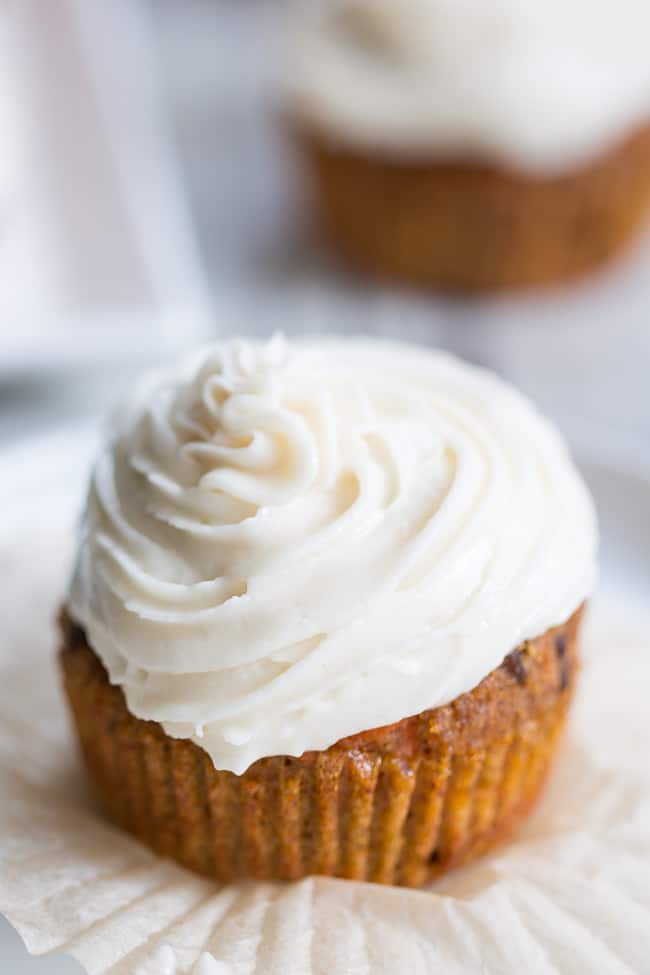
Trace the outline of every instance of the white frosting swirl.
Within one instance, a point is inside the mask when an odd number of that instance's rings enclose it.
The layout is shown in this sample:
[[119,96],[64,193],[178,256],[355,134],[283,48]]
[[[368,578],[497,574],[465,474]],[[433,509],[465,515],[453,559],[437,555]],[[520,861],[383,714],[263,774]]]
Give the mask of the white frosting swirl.
[[192,738],[210,754],[216,767],[240,773],[262,756],[326,748],[340,738],[437,706],[476,686],[519,643],[565,621],[590,592],[594,573],[596,534],[593,506],[559,436],[521,396],[493,376],[438,352],[369,340],[322,340],[291,347],[278,337],[267,344],[239,342],[212,347],[191,365],[151,385],[126,408],[99,457],[92,480],[69,604],[136,716],[159,721],[172,736]]
[[327,135],[357,145],[391,151],[494,159],[534,170],[560,170],[589,160],[640,124],[650,122],[650,61],[647,38],[650,34],[650,4],[645,0],[548,0],[340,0],[321,0],[296,10],[296,29],[287,81],[291,101],[298,112]]

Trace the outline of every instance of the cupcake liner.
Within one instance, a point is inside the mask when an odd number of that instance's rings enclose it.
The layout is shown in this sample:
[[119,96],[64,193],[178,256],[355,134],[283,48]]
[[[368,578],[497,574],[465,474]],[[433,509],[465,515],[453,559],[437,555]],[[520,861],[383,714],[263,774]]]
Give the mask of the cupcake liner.
[[[443,877],[430,890],[414,890],[314,877],[292,884],[248,883],[222,886],[157,856],[101,815],[86,785],[58,686],[52,622],[72,541],[59,498],[39,525],[36,559],[33,520],[0,536],[0,556],[5,569],[0,614],[0,907],[33,953],[70,952],[91,975],[206,975],[208,955],[221,962],[223,975],[318,975],[354,972],[465,975],[469,972],[583,975],[645,972],[650,954],[650,776],[647,759],[647,690],[650,679],[649,616],[626,597],[608,607],[599,596],[591,610],[584,641],[584,665],[569,734],[540,806],[515,839],[499,853]],[[506,748],[489,756],[474,788],[500,777]],[[433,802],[418,836],[425,845],[439,815]],[[384,763],[384,775],[401,775],[402,765]],[[323,786],[324,769],[314,768]],[[38,454],[39,485],[43,458]]]
[[294,126],[312,177],[317,218],[324,236],[350,261],[374,273],[452,290],[491,290],[543,284],[579,276],[614,256],[637,234],[646,217],[650,201],[650,124],[641,128],[623,142],[581,169],[560,174],[538,175],[470,160],[444,161],[392,158],[378,150],[373,154],[358,152],[352,147],[328,140],[325,134],[311,130],[305,121]]
[[158,724],[137,719],[128,712],[121,690],[109,684],[105,671],[78,628],[63,617],[64,645],[61,656],[65,685],[88,772],[110,817],[159,853],[223,883],[241,878],[292,881],[313,873],[416,887],[508,840],[537,799],[549,769],[568,710],[576,667],[580,611],[565,625],[515,651],[478,688],[446,706],[384,728],[350,737],[322,752],[309,752],[299,758],[280,756],[259,760],[241,776],[215,769],[207,755],[192,742],[169,738]]

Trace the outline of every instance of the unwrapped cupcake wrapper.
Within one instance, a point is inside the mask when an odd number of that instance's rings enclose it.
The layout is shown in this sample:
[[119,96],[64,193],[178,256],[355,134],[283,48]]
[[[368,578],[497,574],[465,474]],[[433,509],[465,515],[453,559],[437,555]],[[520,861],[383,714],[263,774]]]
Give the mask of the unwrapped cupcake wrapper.
[[121,689],[110,685],[105,671],[79,628],[64,622],[65,646],[61,656],[67,692],[88,771],[111,818],[159,853],[223,882],[241,878],[292,880],[313,873],[415,887],[489,850],[510,836],[540,793],[566,716],[575,672],[578,613],[565,625],[513,652],[479,687],[448,705],[387,727],[348,738],[321,752],[308,752],[299,758],[280,756],[258,760],[241,776],[214,768],[208,755],[191,741],[170,738],[157,723],[136,719],[127,709]]

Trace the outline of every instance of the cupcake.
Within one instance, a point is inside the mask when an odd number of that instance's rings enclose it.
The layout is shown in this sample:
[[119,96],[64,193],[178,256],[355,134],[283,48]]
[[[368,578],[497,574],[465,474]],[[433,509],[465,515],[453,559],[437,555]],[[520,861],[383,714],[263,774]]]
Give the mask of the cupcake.
[[545,4],[532,0],[342,0],[306,6],[299,15],[288,87],[289,116],[311,171],[318,220],[325,235],[353,263],[379,274],[445,289],[478,290],[542,284],[578,276],[617,254],[642,226],[650,199],[650,60],[647,55],[650,9],[642,0],[595,4],[582,0]]
[[89,775],[110,817],[155,850],[215,879],[293,879],[316,873],[409,886],[421,884],[507,840],[535,803],[555,754],[576,680],[580,616],[594,578],[596,531],[591,501],[559,435],[522,396],[494,376],[437,351],[370,340],[321,340],[288,344],[278,336],[267,343],[236,341],[211,347],[182,367],[145,384],[119,412],[97,458],[81,530],[76,565],[62,616],[61,663],[67,695]]

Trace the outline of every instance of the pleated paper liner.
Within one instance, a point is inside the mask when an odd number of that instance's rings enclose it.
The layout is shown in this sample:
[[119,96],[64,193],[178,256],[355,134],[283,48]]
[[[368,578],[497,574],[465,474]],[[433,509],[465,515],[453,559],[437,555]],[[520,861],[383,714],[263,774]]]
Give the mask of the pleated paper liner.
[[515,169],[459,159],[451,162],[415,159],[400,160],[381,153],[357,151],[311,130],[308,123],[291,123],[311,172],[318,219],[323,235],[352,263],[382,276],[450,290],[485,291],[549,284],[583,275],[621,252],[644,226],[650,203],[650,125],[645,125],[603,155],[576,170],[550,175],[529,174]]
[[[218,975],[330,975],[353,972],[465,975],[469,972],[583,975],[645,972],[650,954],[650,772],[647,761],[647,690],[650,680],[650,615],[620,598],[609,607],[598,597],[587,622],[578,692],[569,733],[539,808],[512,841],[496,854],[449,873],[425,891],[317,877],[292,883],[244,883],[220,885],[155,854],[99,812],[85,785],[58,686],[51,622],[61,591],[62,534],[39,540],[39,560],[33,560],[32,523],[22,547],[0,552],[7,568],[0,611],[0,907],[33,953],[69,952],[93,975],[207,975],[200,961],[210,956],[223,964]],[[514,657],[509,675],[523,677]]]
[[64,648],[61,654],[65,685],[86,765],[97,792],[110,817],[158,853],[224,883],[244,878],[288,881],[315,874],[417,887],[457,866],[470,861],[507,840],[532,808],[546,779],[567,714],[576,670],[580,610],[568,623],[515,650],[478,687],[449,705],[383,728],[346,739],[324,752],[309,752],[299,758],[275,757],[259,760],[241,776],[215,770],[207,754],[192,742],[172,739],[155,723],[138,720],[128,712],[121,690],[110,685],[103,668],[79,629],[64,617]]

